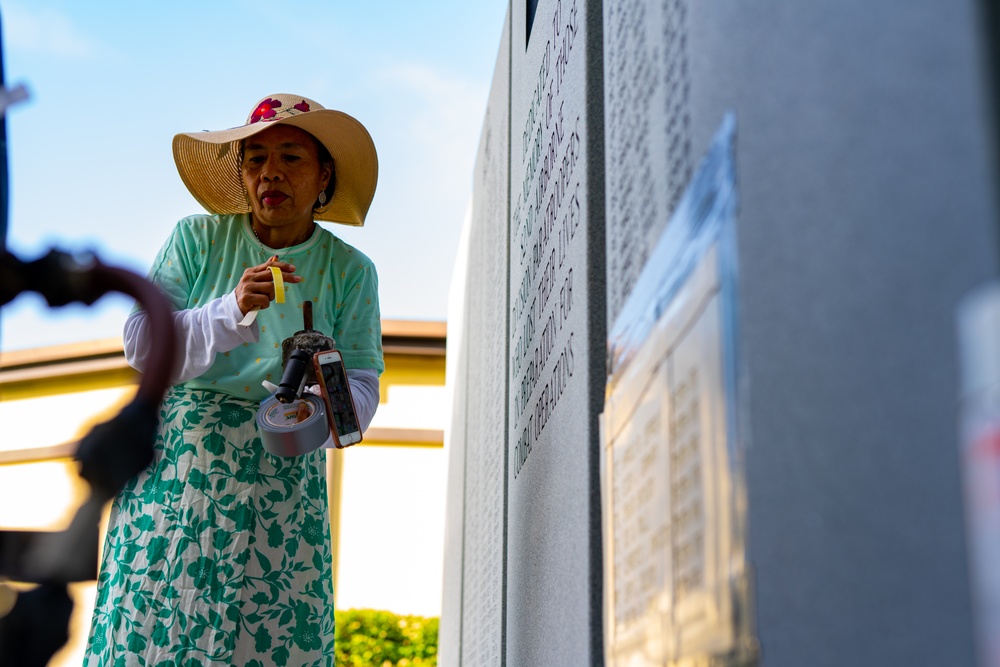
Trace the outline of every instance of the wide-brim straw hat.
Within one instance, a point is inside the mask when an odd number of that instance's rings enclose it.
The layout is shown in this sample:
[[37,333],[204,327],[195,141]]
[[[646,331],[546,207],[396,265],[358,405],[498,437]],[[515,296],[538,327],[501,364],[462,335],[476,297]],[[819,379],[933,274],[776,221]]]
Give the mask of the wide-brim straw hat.
[[173,154],[180,177],[195,199],[210,212],[220,214],[248,213],[251,209],[241,176],[239,142],[273,126],[281,124],[295,126],[308,132],[325,146],[334,160],[335,190],[328,202],[314,213],[314,219],[362,227],[375,192],[378,173],[378,162],[375,146],[366,128],[353,117],[340,111],[325,108],[311,99],[289,94],[276,94],[262,99],[253,108],[244,125],[230,129],[176,134],[173,140]]

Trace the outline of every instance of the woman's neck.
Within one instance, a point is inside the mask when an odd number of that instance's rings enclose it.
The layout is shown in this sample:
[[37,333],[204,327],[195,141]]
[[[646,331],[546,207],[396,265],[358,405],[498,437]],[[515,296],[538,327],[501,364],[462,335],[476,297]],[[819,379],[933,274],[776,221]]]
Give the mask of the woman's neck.
[[313,221],[303,225],[276,227],[270,227],[262,225],[251,215],[250,224],[252,231],[261,243],[271,248],[282,248],[289,247],[303,243],[311,237],[315,226]]

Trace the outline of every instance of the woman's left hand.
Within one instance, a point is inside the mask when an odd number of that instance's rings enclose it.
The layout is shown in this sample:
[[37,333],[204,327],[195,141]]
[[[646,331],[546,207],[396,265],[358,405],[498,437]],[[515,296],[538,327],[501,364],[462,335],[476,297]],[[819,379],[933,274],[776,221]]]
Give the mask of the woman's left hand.
[[274,278],[271,270],[272,266],[280,269],[284,283],[298,283],[303,281],[302,277],[294,274],[296,267],[289,263],[278,260],[277,256],[273,256],[264,263],[259,265],[247,268],[244,272],[235,290],[238,305],[243,315],[255,309],[266,309],[275,297],[275,289]]

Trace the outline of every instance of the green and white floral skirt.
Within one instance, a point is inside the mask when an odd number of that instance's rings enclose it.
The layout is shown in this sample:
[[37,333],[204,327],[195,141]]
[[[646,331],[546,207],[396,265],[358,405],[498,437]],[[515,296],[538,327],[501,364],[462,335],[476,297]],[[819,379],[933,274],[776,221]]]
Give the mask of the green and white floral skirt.
[[113,503],[98,582],[97,597],[84,667],[199,667],[210,665],[249,667],[334,667],[334,619],[330,535],[324,450],[297,457],[276,457],[263,450],[255,420],[258,404],[217,393],[174,387],[163,402],[153,464],[123,489]]

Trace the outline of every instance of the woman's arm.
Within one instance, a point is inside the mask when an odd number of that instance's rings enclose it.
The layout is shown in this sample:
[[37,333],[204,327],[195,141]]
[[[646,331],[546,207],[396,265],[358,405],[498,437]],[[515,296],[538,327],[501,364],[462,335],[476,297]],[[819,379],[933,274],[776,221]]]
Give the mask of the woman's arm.
[[[362,434],[366,431],[377,409],[379,402],[379,379],[377,371],[373,369],[346,369],[356,414]],[[321,446],[323,448],[334,448],[335,444],[331,434]],[[312,385],[305,390],[316,395],[320,395],[319,385]]]
[[[302,278],[294,274],[293,265],[279,261],[275,255],[262,264],[245,269],[234,291],[197,308],[182,309],[175,312],[174,319],[178,341],[177,360],[172,378],[172,384],[188,381],[204,373],[213,365],[217,354],[227,352],[244,343],[257,343],[259,339],[259,326],[255,321],[250,325],[239,324],[247,313],[254,309],[267,308],[275,297],[275,286],[271,267],[277,267],[282,273],[284,281],[291,283],[301,282]],[[148,339],[148,320],[141,311],[132,314],[126,322],[124,333],[125,353],[128,364],[143,372],[150,354],[145,343]],[[175,289],[175,303],[184,301],[187,295]]]
[[[229,351],[244,343],[256,343],[259,338],[259,328],[256,322],[247,328],[237,324],[244,317],[237,304],[234,294],[230,293],[199,308],[174,312],[174,322],[178,338],[178,357],[171,381],[176,384],[199,376],[210,368],[217,354]],[[379,405],[380,387],[378,373],[375,369],[346,369],[359,422],[363,431],[367,429]],[[145,343],[149,338],[149,320],[144,312],[140,311],[129,316],[124,329],[124,343],[126,360],[134,369],[144,371],[152,352]]]
[[374,416],[379,404],[379,377],[376,369],[347,369],[346,371],[355,409],[362,433],[368,428]]
[[[174,324],[177,336],[177,356],[171,382],[175,384],[195,378],[211,368],[217,354],[227,352],[244,343],[256,343],[259,339],[259,328],[256,322],[249,327],[237,326],[243,317],[234,292],[212,301],[201,307],[174,312]],[[126,321],[123,338],[126,359],[130,366],[142,372],[153,354],[148,345],[150,339],[148,318],[144,312],[139,311],[132,314]]]

